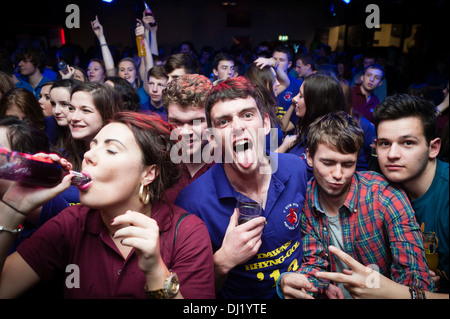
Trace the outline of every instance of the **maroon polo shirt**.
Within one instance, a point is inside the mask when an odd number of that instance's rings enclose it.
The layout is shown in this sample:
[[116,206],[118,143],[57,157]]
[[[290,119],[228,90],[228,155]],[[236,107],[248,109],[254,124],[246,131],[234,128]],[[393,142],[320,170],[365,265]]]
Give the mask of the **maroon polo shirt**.
[[[50,279],[57,270],[65,271],[64,298],[145,298],[144,286],[146,282],[143,272],[139,269],[137,255],[133,250],[125,260],[114,243],[102,221],[99,211],[77,204],[66,209],[45,224],[19,246],[16,250],[43,280]],[[189,215],[179,224],[175,246],[173,243],[175,227],[179,217],[186,212],[179,207],[162,204],[151,211],[162,233],[160,237],[160,249],[162,258],[167,267],[178,274],[180,282],[180,291],[185,298],[214,298],[214,274],[212,250],[208,232],[203,222],[196,215]],[[73,288],[73,284],[76,283],[74,267],[68,265],[76,265],[79,270],[79,288]],[[171,206],[175,214],[170,218]]]
[[192,178],[187,168],[184,164],[182,165],[183,169],[182,175],[180,179],[176,184],[166,191],[167,198],[169,203],[174,203],[180,191],[183,189],[199,177],[215,164],[215,162],[211,162],[213,163],[207,163],[199,170],[197,172]]
[[358,113],[362,116],[366,118],[373,123],[373,112],[375,108],[380,102],[378,97],[374,94],[371,95],[368,101],[363,93],[362,93],[360,85],[356,85],[351,88],[352,102],[353,107],[353,111]]

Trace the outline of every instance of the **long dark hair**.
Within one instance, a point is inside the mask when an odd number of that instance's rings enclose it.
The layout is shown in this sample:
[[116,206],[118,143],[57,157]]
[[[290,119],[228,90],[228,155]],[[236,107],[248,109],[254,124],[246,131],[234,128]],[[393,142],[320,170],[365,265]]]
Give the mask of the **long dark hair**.
[[[117,94],[115,94],[112,88],[103,84],[92,82],[82,82],[73,88],[71,94],[71,98],[75,92],[86,92],[91,94],[93,103],[101,115],[103,126],[113,117],[115,113],[121,110],[122,101],[120,99]],[[88,149],[86,142],[81,140],[77,140],[70,136],[64,150],[64,154],[68,161],[72,163],[74,170],[80,170],[84,154]]]
[[[69,126],[64,126],[56,125],[57,129],[57,137],[55,142],[55,146],[59,149],[63,149],[68,142],[71,137],[71,134]],[[54,82],[51,87],[50,91],[57,88],[61,88],[66,89],[70,95],[73,88],[83,82],[75,79],[62,79]],[[51,102],[53,107],[54,102]],[[70,99],[66,102],[70,102]]]
[[31,92],[26,89],[22,88],[13,88],[4,94],[0,101],[0,117],[5,117],[7,112],[9,108],[15,106],[19,108],[27,117],[26,121],[30,124],[39,129],[44,130],[45,126],[45,118],[43,114],[42,110],[36,97]]
[[122,102],[119,96],[115,93],[111,87],[103,84],[92,82],[81,82],[76,86],[72,89],[71,98],[75,92],[86,92],[91,94],[94,105],[101,115],[103,121],[105,122],[112,118],[115,113],[121,110],[122,106]]
[[45,132],[25,122],[13,117],[0,118],[0,127],[6,127],[7,129],[6,137],[10,145],[11,150],[26,153],[34,154],[39,152],[43,152],[47,153],[56,151],[56,149],[52,147]]
[[347,111],[345,97],[341,86],[338,80],[332,76],[319,73],[315,73],[305,78],[303,84],[303,96],[306,108],[305,115],[299,120],[297,125],[298,135],[297,143],[305,139],[308,130],[308,126],[318,118],[330,112],[331,110],[335,111]]
[[263,107],[268,114],[271,121],[271,125],[273,128],[277,124],[279,124],[278,118],[276,116],[276,110],[277,102],[275,94],[273,91],[273,87],[275,82],[271,67],[267,66],[261,69],[255,63],[251,63],[246,70],[245,76],[251,83],[255,85],[257,93],[262,103]]

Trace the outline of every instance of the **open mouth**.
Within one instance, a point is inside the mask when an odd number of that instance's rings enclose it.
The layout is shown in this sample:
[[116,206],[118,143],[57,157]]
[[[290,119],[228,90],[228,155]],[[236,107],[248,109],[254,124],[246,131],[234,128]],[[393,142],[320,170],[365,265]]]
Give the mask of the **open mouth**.
[[254,156],[253,147],[253,143],[252,141],[247,139],[242,139],[244,140],[235,141],[233,145],[233,149],[238,163],[245,168],[246,168],[250,167],[253,163],[255,159]]
[[82,171],[82,173],[78,175],[80,176],[76,176],[72,179],[75,179],[75,177],[79,177],[77,179],[77,186],[79,190],[84,190],[88,189],[91,185],[92,184],[92,180],[91,177],[87,171]]
[[79,185],[76,187],[81,191],[88,189],[91,186],[92,182],[93,181],[88,181],[90,182],[86,182]]
[[73,130],[79,130],[84,128],[86,126],[80,125],[75,125],[73,124],[71,125]]
[[243,151],[247,151],[245,150],[251,149],[253,148],[253,144],[252,141],[248,140],[239,140],[241,141],[236,141],[234,144],[234,151],[237,153]]

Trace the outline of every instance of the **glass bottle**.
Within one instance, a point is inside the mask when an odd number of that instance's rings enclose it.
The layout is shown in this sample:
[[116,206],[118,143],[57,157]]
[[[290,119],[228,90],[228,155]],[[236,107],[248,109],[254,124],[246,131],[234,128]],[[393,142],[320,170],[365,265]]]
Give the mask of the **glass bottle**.
[[71,184],[79,186],[87,183],[91,180],[89,177],[81,173],[74,171],[68,171],[63,169],[59,163],[54,162],[49,158],[44,158],[33,155],[9,150],[0,146],[0,179],[4,179],[18,182],[22,184],[46,187],[53,187],[60,183],[64,176],[68,174],[75,175],[72,179]]
[[423,234],[424,248],[428,266],[429,270],[436,271],[438,266],[437,242],[436,232],[424,232]]

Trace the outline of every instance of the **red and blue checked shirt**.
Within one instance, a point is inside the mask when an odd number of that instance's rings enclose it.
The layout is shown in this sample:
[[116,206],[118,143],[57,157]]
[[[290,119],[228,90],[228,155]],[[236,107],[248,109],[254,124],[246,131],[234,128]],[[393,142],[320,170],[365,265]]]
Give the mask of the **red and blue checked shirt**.
[[[406,195],[402,190],[389,183],[383,176],[373,172],[355,172],[347,198],[339,210],[344,248],[345,252],[366,266],[375,265],[380,273],[396,282],[404,285],[420,287],[433,292],[434,286],[427,267],[423,246],[423,241],[419,226],[416,221],[414,212]],[[305,274],[318,288],[323,289],[328,286],[329,281],[313,277],[316,271],[336,271],[336,264],[334,258],[330,258],[328,246],[332,244],[326,215],[321,209],[316,181],[312,178],[308,186],[301,222],[303,249],[303,262],[299,272]]]

